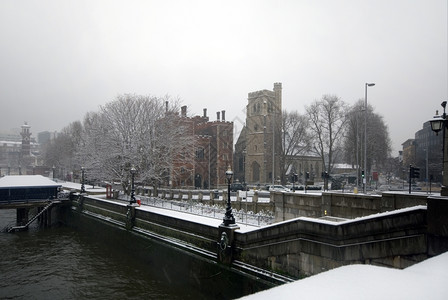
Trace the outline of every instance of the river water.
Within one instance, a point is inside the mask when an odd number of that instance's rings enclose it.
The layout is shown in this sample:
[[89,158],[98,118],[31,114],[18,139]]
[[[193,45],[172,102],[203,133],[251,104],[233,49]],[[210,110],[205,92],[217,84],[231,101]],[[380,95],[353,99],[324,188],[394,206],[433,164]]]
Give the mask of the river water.
[[[236,273],[211,262],[171,247],[131,233],[116,227],[82,216],[77,216],[76,225],[44,228],[33,225],[28,231],[12,233],[0,233],[0,299],[233,299],[269,288],[264,282]],[[0,230],[9,225],[15,225],[16,210],[0,210]]]

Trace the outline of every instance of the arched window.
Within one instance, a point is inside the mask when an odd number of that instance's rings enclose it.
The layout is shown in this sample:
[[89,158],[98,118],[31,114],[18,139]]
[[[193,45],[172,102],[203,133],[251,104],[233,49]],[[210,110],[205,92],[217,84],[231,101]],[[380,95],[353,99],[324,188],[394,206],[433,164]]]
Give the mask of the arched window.
[[253,182],[259,182],[260,180],[260,166],[255,160],[252,164],[252,178]]

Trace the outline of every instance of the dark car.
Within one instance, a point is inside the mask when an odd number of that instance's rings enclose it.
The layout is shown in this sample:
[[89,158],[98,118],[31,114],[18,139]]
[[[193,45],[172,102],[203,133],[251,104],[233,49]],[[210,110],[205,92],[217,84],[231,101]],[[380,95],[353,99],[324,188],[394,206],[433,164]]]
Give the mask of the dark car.
[[244,185],[240,183],[232,183],[230,187],[230,189],[233,193],[234,192],[241,190],[245,190]]

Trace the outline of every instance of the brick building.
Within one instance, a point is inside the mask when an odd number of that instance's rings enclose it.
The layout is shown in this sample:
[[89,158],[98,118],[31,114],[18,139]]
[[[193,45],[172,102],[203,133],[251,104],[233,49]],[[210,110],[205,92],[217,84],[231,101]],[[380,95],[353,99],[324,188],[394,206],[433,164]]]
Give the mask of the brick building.
[[181,187],[208,188],[213,188],[222,187],[227,185],[225,174],[228,167],[233,165],[233,122],[229,122],[225,120],[225,111],[217,112],[217,119],[214,121],[210,121],[207,115],[207,109],[204,109],[202,116],[187,117],[187,106],[182,106],[180,116],[182,123],[187,129],[187,135],[192,137],[194,141],[192,148],[185,151],[192,158],[187,162],[178,162],[174,161],[172,168],[168,185],[174,188]]

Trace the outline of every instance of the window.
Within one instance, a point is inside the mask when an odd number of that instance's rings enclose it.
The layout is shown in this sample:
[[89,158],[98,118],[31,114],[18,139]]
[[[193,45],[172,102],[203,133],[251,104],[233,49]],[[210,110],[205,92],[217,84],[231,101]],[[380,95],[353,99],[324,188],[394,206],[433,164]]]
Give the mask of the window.
[[196,157],[199,161],[200,160],[204,159],[204,148],[198,148],[196,151]]

